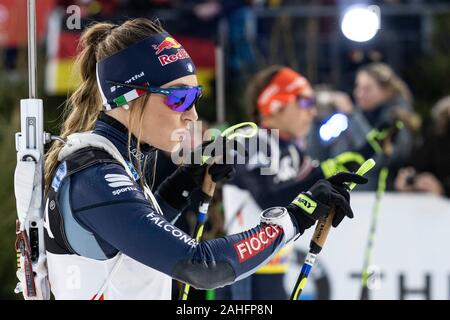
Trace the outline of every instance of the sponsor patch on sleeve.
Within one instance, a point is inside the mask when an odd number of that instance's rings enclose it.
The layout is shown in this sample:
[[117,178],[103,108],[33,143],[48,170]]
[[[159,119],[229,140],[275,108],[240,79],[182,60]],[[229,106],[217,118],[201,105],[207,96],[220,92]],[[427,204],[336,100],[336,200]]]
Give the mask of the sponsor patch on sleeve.
[[244,262],[249,259],[255,256],[266,249],[268,247],[277,239],[277,237],[283,233],[283,229],[281,227],[272,225],[265,225],[260,231],[253,235],[234,244],[234,248],[238,256],[240,263]]

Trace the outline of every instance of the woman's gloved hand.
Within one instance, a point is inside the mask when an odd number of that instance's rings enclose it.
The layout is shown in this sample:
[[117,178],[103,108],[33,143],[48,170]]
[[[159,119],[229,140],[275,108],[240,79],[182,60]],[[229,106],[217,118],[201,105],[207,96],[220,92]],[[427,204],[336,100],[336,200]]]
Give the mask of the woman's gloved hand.
[[234,163],[234,159],[236,152],[245,152],[245,148],[236,141],[227,139],[223,137],[218,137],[217,139],[205,142],[196,148],[183,158],[188,163],[182,165],[158,187],[157,193],[170,205],[175,208],[180,210],[187,205],[188,198],[191,192],[202,186],[203,180],[207,171],[211,176],[212,180],[215,182],[225,181],[231,179],[235,174]]
[[335,215],[332,224],[336,228],[345,217],[353,218],[353,213],[350,204],[350,195],[345,184],[349,183],[364,184],[368,181],[365,177],[352,173],[344,172],[335,175],[327,179],[322,179],[318,181],[306,192],[300,193],[286,208],[297,225],[300,234],[315,224],[316,220],[327,216],[333,206],[335,210]]

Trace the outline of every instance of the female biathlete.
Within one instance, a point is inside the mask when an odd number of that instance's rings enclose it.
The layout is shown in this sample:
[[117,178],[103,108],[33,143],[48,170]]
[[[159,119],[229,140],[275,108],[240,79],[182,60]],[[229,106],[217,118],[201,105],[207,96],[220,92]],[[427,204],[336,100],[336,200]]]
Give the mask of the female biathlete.
[[[246,277],[272,258],[283,246],[300,235],[319,218],[326,216],[333,205],[336,209],[335,226],[346,216],[352,216],[348,193],[343,186],[344,182],[366,183],[365,178],[352,174],[339,175],[318,181],[306,192],[299,195],[302,201],[283,207],[271,207],[262,212],[260,224],[245,232],[199,243],[170,223],[187,203],[190,193],[201,185],[204,175],[208,172],[216,182],[233,174],[233,165],[215,163],[207,165],[182,165],[161,184],[154,195],[143,180],[145,163],[156,150],[172,151],[179,143],[171,136],[176,131],[182,135],[190,123],[197,120],[195,104],[201,95],[194,64],[186,50],[156,22],[145,19],[135,19],[119,25],[100,23],[88,27],[81,38],[78,62],[82,83],[68,101],[68,115],[62,126],[61,136],[66,142],[56,142],[46,155],[46,185],[45,240],[48,257],[49,278],[52,292],[56,299],[170,299],[172,278],[202,289],[221,287]],[[315,210],[303,210],[305,200],[315,204]]]

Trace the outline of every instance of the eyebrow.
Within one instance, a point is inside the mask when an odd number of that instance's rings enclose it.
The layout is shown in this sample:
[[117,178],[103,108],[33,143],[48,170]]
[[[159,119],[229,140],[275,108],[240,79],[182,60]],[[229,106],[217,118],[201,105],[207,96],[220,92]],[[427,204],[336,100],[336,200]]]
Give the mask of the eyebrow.
[[184,83],[176,83],[171,85],[167,88],[178,87],[189,87],[191,86]]

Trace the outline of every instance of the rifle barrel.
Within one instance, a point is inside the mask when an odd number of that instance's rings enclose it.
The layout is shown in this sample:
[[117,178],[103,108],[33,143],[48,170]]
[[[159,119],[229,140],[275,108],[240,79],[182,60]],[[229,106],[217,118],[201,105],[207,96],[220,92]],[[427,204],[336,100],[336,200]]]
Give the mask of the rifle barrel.
[[29,99],[37,99],[37,85],[36,80],[37,70],[36,35],[36,0],[27,0],[27,5],[28,27],[28,66],[29,88]]

